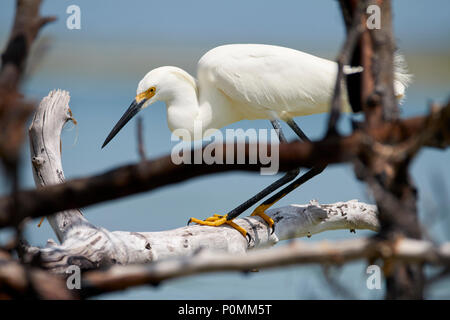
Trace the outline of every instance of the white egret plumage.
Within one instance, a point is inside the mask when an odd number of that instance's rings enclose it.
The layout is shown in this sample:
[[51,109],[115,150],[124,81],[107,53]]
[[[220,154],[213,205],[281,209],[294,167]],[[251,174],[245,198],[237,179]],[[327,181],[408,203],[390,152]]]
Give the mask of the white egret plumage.
[[[198,62],[197,80],[180,68],[168,66],[157,68],[147,73],[139,83],[136,98],[105,140],[102,149],[136,113],[157,101],[162,101],[166,103],[168,127],[173,131],[177,129],[188,130],[194,138],[194,122],[201,123],[203,133],[208,129],[218,129],[235,122],[245,119],[269,119],[275,127],[279,127],[278,120],[286,121],[302,140],[308,139],[292,119],[299,116],[328,112],[337,74],[337,63],[296,50],[277,46],[252,44],[232,44],[215,48],[206,53]],[[209,218],[205,220],[191,219],[197,223],[209,225],[233,224],[231,220],[258,201],[281,186],[294,179],[299,171],[295,169],[226,215]],[[264,214],[265,210],[283,195],[322,171],[324,168],[314,168],[259,206],[254,212],[272,225],[273,221]],[[394,83],[395,94],[399,98],[403,97],[410,77],[400,62],[395,70]],[[346,74],[361,72],[362,68],[345,66],[344,70]],[[351,110],[345,93],[342,100],[345,112]],[[284,139],[281,132],[280,138]]]

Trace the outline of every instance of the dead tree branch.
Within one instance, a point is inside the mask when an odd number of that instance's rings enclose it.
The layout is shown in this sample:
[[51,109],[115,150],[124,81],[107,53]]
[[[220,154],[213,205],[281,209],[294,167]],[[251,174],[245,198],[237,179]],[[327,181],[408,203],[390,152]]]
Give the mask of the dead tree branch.
[[[392,27],[392,9],[390,0],[363,0],[359,1],[341,0],[340,4],[349,36],[352,30],[350,26],[360,21],[365,29],[353,54],[352,65],[359,65],[363,67],[362,75],[358,77],[360,82],[358,86],[353,80],[353,87],[347,78],[347,84],[350,101],[355,111],[362,110],[365,115],[364,130],[382,126],[387,122],[397,121],[399,115],[397,101],[394,91],[394,55],[395,45]],[[381,226],[380,237],[392,239],[401,236],[417,239],[422,238],[417,215],[417,193],[409,174],[409,164],[412,158],[412,153],[402,158],[387,157],[384,151],[392,146],[399,153],[401,144],[390,141],[379,143],[373,139],[369,139],[371,146],[366,155],[354,160],[357,176],[367,182],[376,200],[380,215]],[[396,265],[387,277],[387,299],[412,298],[423,298],[423,273],[420,265]],[[367,14],[360,17],[357,14],[362,3],[366,9],[373,5],[380,10],[381,28],[370,28],[367,23]],[[412,145],[417,146],[422,139],[418,131],[409,141],[413,141]]]
[[342,93],[342,87],[345,83],[344,78],[344,66],[349,66],[354,50],[360,35],[364,30],[364,29],[361,23],[362,10],[365,8],[360,4],[355,10],[355,18],[353,19],[349,28],[346,40],[337,59],[338,69],[334,92],[332,97],[326,136],[329,136],[337,134],[336,126],[342,111],[342,102],[343,98]]
[[78,298],[77,292],[67,290],[65,279],[59,276],[51,274],[37,267],[23,265],[16,261],[6,252],[0,250],[0,300],[11,299],[71,299]]
[[30,51],[31,46],[39,31],[44,25],[54,20],[54,17],[40,17],[39,11],[41,0],[17,0],[15,18],[7,45],[1,57],[2,61],[2,65],[0,71],[0,156],[6,169],[13,180],[13,190],[16,186],[17,164],[21,145],[25,136],[24,126],[34,107],[33,103],[25,101],[19,92],[20,81],[25,68],[26,60]]
[[[200,164],[193,166],[186,164],[177,165],[167,156],[154,160],[143,161],[138,164],[124,166],[96,176],[76,179],[55,185],[50,185],[34,190],[19,191],[16,196],[20,205],[14,212],[11,197],[0,197],[0,228],[18,223],[27,217],[38,217],[62,211],[86,206],[154,189],[203,175],[234,170],[257,171],[264,165],[259,162],[255,164],[248,164],[252,149],[257,150],[247,143],[244,148],[246,164]],[[344,137],[332,137],[316,142],[295,142],[279,145],[279,157],[280,171],[286,171],[303,166],[308,167],[351,161],[356,158],[370,155],[372,151],[372,141],[398,143],[410,138],[414,139],[418,132],[427,131],[431,133],[421,142],[426,146],[430,146],[442,148],[450,145],[450,104],[446,104],[432,120],[427,117],[417,117],[385,124],[380,127],[367,131],[357,130],[351,135]],[[227,145],[220,145],[223,151],[224,163],[226,163]],[[242,147],[234,145],[234,157],[237,153],[236,149]],[[270,144],[266,150],[272,150]]]

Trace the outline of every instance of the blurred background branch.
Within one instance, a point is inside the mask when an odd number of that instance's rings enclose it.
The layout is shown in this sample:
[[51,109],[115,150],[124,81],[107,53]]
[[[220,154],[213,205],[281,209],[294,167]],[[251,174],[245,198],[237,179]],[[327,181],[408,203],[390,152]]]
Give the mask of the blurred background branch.
[[[153,190],[160,187],[204,175],[235,170],[246,171],[258,171],[263,165],[258,157],[257,164],[248,164],[248,159],[253,158],[252,149],[249,144],[245,144],[245,148],[235,145],[233,149],[233,155],[237,158],[237,148],[245,149],[245,156],[246,164],[208,164],[204,163],[193,166],[186,164],[175,165],[169,156],[165,156],[158,159],[142,161],[137,164],[132,164],[108,171],[96,176],[74,179],[54,185],[48,185],[38,189],[19,191],[16,196],[20,204],[17,209],[13,210],[13,198],[7,196],[0,198],[0,226],[4,227],[28,217],[38,217],[65,210],[83,207],[97,203],[127,196],[141,192]],[[376,159],[376,150],[372,149],[373,141],[380,143],[388,141],[392,143],[401,143],[410,139],[415,140],[418,134],[432,133],[426,135],[427,139],[420,139],[422,146],[435,146],[442,148],[450,143],[449,127],[450,117],[450,105],[447,105],[431,118],[426,116],[412,118],[392,123],[388,123],[368,131],[356,130],[349,136],[341,137],[331,137],[315,142],[295,142],[279,145],[279,165],[280,171],[287,171],[299,167],[310,167],[315,164],[328,164],[346,162],[359,158],[364,159]],[[221,145],[224,161],[229,150],[225,145]],[[270,145],[258,145],[271,151]],[[191,150],[191,158],[197,151]]]

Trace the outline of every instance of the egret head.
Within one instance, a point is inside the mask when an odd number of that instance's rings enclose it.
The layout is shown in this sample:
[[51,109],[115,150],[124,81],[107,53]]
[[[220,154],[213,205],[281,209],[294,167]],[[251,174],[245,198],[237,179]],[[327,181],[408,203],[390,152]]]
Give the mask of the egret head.
[[167,66],[154,69],[146,74],[143,79],[139,82],[135,98],[129,107],[111,131],[103,143],[102,148],[108,144],[115,136],[140,110],[144,109],[157,101],[169,102],[173,98],[176,91],[181,85],[192,82],[191,85],[195,86],[195,80],[183,70],[176,67],[169,67]]

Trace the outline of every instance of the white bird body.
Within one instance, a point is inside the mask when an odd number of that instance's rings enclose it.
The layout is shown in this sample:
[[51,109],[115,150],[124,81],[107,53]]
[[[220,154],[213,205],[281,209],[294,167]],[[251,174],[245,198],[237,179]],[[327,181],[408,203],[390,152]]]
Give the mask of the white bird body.
[[[240,120],[267,119],[286,119],[328,111],[335,84],[338,63],[296,50],[278,46],[254,44],[231,44],[217,47],[209,51],[199,60],[197,72],[198,81],[178,67],[160,67],[149,72],[139,84],[136,94],[140,94],[152,86],[156,87],[155,96],[144,104],[144,108],[157,100],[166,102],[168,126],[171,130],[186,129],[193,134],[194,121],[200,121],[204,133],[208,129],[218,129]],[[395,85],[398,96],[403,96],[406,84],[396,80]],[[343,101],[344,111],[350,111],[350,107],[344,90]],[[344,71],[347,73],[358,72],[363,68],[351,68],[347,66]]]
[[211,50],[200,59],[198,66],[198,74],[200,89],[200,104],[205,102],[202,88],[216,89],[231,100],[236,113],[241,114],[242,119],[250,119],[270,118],[274,115],[280,118],[300,116],[325,112],[330,101],[336,77],[337,67],[335,62],[324,59],[292,49],[281,47],[265,45],[225,45]]
[[[296,50],[272,45],[250,44],[231,44],[217,47],[209,51],[199,60],[197,72],[198,81],[182,69],[168,66],[156,68],[145,75],[138,85],[136,100],[107,139],[106,144],[135,113],[159,100],[166,103],[168,127],[173,131],[177,129],[185,129],[194,137],[194,125],[200,124],[203,134],[209,129],[218,129],[235,122],[246,119],[279,119],[286,120],[299,116],[328,112],[335,84],[337,72],[337,63]],[[394,88],[398,97],[402,97],[409,80],[409,76],[400,60],[402,56],[397,56]],[[344,72],[348,74],[361,72],[363,68],[344,66]],[[344,111],[350,111],[346,90],[342,90]]]
[[[129,120],[141,110],[159,100],[165,102],[167,109],[167,119],[169,128],[183,139],[198,139],[212,133],[213,129],[218,129],[235,122],[245,119],[251,120],[258,119],[285,120],[301,139],[307,140],[306,136],[291,118],[328,111],[334,89],[338,69],[337,63],[292,49],[268,45],[244,44],[222,45],[211,50],[199,60],[197,72],[198,81],[178,67],[161,67],[148,72],[138,85],[136,98],[112,130],[103,144],[102,148],[112,139]],[[293,170],[224,216],[216,215],[205,220],[191,218],[190,221],[205,225],[216,226],[228,224],[246,236],[247,232],[231,221],[249,207],[280,187],[291,181],[298,174],[298,170]],[[292,190],[321,172],[325,167],[314,167],[302,176],[258,206],[252,214],[259,216],[272,226],[275,222],[263,212]],[[409,76],[397,56],[394,85],[394,89],[397,97],[402,97],[409,80]],[[361,72],[363,68],[344,66],[344,72],[348,74]],[[346,90],[342,90],[344,111],[350,111]],[[273,121],[272,125],[276,128],[277,122]],[[197,135],[200,128],[201,135]]]

